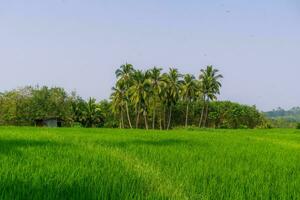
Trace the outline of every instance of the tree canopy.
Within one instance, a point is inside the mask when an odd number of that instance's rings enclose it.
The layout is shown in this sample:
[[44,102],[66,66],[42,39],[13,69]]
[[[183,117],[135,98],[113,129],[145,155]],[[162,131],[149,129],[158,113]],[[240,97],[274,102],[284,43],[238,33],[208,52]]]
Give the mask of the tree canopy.
[[46,86],[40,87],[26,87],[0,93],[0,125],[35,125],[37,120],[52,118],[56,118],[63,121],[63,126],[102,127],[136,128],[155,129],[169,129],[180,126],[186,127],[191,126],[218,128],[252,128],[264,126],[266,122],[265,118],[255,107],[237,104],[228,101],[222,102],[216,100],[221,91],[222,84],[221,83],[223,76],[217,69],[212,66],[208,66],[200,70],[196,75],[180,73],[178,69],[172,68],[165,72],[162,67],[153,67],[147,70],[139,70],[134,68],[133,65],[126,63],[116,70],[115,74],[117,79],[115,84],[112,88],[112,92],[109,100],[105,100],[98,102],[93,97],[86,100],[79,96],[74,92],[68,93],[63,88],[57,87],[50,88]]

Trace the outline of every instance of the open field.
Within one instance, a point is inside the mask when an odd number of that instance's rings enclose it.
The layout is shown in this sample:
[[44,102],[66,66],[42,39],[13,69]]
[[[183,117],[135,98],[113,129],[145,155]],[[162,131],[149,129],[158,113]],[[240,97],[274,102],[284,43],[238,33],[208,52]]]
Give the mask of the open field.
[[92,129],[60,129],[0,127],[0,199],[217,199],[300,199],[300,131],[294,130],[199,130],[195,131],[177,130],[167,132],[134,130]]

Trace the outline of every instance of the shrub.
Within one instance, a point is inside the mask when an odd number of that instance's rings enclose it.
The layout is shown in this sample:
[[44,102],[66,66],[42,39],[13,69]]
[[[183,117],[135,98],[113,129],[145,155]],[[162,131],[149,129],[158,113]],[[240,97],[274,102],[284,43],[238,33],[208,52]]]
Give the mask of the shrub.
[[296,128],[296,129],[300,129],[300,123],[297,123]]

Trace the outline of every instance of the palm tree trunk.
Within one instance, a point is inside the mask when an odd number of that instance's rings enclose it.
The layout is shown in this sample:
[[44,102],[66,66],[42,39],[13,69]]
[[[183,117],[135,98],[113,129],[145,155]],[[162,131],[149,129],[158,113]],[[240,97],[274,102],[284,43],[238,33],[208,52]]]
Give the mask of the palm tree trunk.
[[132,129],[132,126],[129,114],[128,103],[126,100],[126,109],[128,122],[131,129]]
[[140,105],[138,105],[137,110],[137,114],[136,123],[136,127],[137,129],[139,125],[140,111]]
[[139,122],[140,114],[139,110],[137,114],[136,125],[137,130],[139,127]]
[[188,124],[188,120],[189,106],[189,102],[187,102],[186,113],[185,127],[187,128]]
[[205,108],[205,102],[204,105],[202,107],[201,115],[199,123],[199,128],[203,127],[202,126],[203,117]]
[[145,124],[146,130],[148,130],[148,126],[147,115],[145,112],[145,110],[143,115],[144,115]]
[[159,119],[160,130],[162,130],[162,113],[160,111],[160,121]]
[[167,130],[169,130],[171,122],[172,114],[172,106],[170,106],[169,112],[169,116],[168,123]]
[[123,112],[123,108],[121,111],[121,128],[124,128],[124,121]]
[[120,114],[119,128],[122,129],[122,118]]
[[155,117],[156,113],[154,112],[156,112],[154,108],[153,115],[152,128],[153,129],[155,129]]
[[166,106],[164,104],[164,108],[163,111],[164,109],[163,113],[164,111],[163,116],[164,114],[163,118],[164,117],[163,121],[164,119],[164,127],[162,128],[166,129]]
[[208,103],[207,101],[205,114],[204,123],[205,128],[207,124],[208,114],[209,102]]
[[155,129],[155,124],[156,110],[156,105],[154,102],[153,110],[153,114],[152,125],[152,129]]

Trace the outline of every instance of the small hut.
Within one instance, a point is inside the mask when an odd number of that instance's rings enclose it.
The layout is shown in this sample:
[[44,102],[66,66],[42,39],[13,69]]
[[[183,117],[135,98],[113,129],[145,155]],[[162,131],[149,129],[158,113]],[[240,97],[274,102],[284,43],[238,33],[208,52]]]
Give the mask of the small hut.
[[62,125],[63,121],[61,119],[55,118],[47,118],[45,119],[39,119],[35,120],[35,122],[36,126],[41,127],[62,127]]

